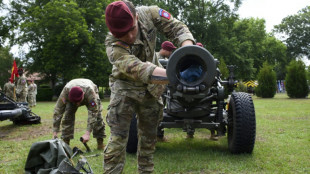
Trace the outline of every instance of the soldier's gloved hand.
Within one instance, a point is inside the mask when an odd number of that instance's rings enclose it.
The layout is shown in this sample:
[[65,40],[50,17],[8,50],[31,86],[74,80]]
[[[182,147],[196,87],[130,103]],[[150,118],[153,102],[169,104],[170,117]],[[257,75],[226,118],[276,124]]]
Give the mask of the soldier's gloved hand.
[[89,141],[90,137],[90,132],[89,131],[85,131],[87,132],[82,136],[83,140],[83,143],[87,143]]
[[52,139],[54,139],[58,138],[57,133],[58,132],[53,132],[53,136]]

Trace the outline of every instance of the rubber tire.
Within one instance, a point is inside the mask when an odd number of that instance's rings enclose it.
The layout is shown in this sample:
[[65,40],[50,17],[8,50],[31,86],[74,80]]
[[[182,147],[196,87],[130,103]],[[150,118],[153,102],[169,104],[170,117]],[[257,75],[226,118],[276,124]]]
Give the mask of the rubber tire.
[[242,92],[234,92],[231,96],[229,103],[228,114],[228,126],[227,124],[228,132],[228,147],[230,152],[235,154],[244,153],[252,153],[254,148],[256,132],[256,124],[254,104],[250,95],[246,93]]
[[138,142],[138,138],[137,123],[136,114],[134,114],[132,119],[131,122],[129,131],[129,135],[127,144],[126,148],[126,152],[131,153],[136,153],[137,151]]

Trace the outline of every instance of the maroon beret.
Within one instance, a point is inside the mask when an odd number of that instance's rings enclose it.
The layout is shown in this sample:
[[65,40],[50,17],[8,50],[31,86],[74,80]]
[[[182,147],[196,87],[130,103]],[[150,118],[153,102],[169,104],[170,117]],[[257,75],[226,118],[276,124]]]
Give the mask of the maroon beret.
[[106,17],[106,24],[112,34],[117,38],[119,38],[127,34],[130,29],[132,28],[134,20],[134,18],[130,10],[126,4],[122,1],[115,1],[107,6],[105,13]]
[[199,46],[202,47],[203,47],[203,44],[199,42],[195,44]]
[[77,87],[72,87],[69,92],[69,101],[76,103],[81,101],[83,97],[83,91],[80,87],[76,86]]
[[176,49],[176,48],[173,44],[173,43],[169,41],[164,41],[166,42],[163,42],[161,46],[162,48],[163,49],[168,51],[172,51]]

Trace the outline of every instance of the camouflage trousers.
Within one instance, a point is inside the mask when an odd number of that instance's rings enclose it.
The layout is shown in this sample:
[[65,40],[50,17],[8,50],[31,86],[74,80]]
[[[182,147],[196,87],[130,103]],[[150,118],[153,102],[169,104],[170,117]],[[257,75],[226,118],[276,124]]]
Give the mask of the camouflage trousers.
[[[78,108],[79,107],[71,103],[67,103],[66,106],[64,116],[61,123],[62,127],[62,134],[61,138],[64,139],[73,139],[74,137],[75,116],[75,114]],[[100,111],[98,113],[95,125],[94,126],[92,133],[94,138],[105,138],[105,124],[103,121],[102,114],[101,116],[102,110],[102,106],[100,102],[99,101]]]
[[35,106],[35,95],[31,94],[28,94],[28,106],[32,107]]
[[17,95],[17,102],[27,102],[27,93],[23,92],[21,94]]
[[5,93],[8,97],[14,100],[16,100],[16,95],[13,94],[15,93]]
[[36,102],[36,94],[34,94],[34,101],[33,102],[35,103],[33,103],[35,107],[37,103]]
[[138,101],[134,99],[119,94],[115,94],[111,100],[107,116],[107,124],[109,125],[111,133],[109,140],[104,152],[104,173],[113,174],[117,173],[122,173],[125,163],[126,147],[128,139],[129,129],[132,117],[135,112],[137,116],[138,140],[138,152],[137,150],[138,167],[139,173],[152,173],[154,169],[153,156],[155,149],[156,140],[157,132],[157,125],[159,118],[160,113],[162,112],[163,106],[153,97],[148,93],[147,93],[142,101]]

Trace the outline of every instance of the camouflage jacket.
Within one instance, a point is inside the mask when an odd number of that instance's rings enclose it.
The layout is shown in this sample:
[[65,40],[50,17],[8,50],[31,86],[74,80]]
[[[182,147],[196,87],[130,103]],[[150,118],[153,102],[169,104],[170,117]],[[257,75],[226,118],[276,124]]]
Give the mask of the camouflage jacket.
[[83,89],[84,94],[84,98],[80,105],[81,106],[85,105],[88,109],[88,113],[87,130],[91,132],[93,129],[94,123],[96,122],[97,118],[98,112],[101,112],[99,93],[97,86],[90,80],[86,79],[74,79],[67,83],[65,87],[63,89],[59,97],[55,108],[53,117],[54,121],[53,126],[53,131],[55,132],[59,132],[59,129],[61,121],[62,116],[65,111],[66,107],[67,104],[70,103],[69,98],[69,91],[70,91],[72,87],[78,86]]
[[24,93],[22,94],[27,95],[28,87],[27,89],[28,84],[27,86],[27,80],[25,76],[23,75],[21,76],[20,76],[17,82],[17,85],[16,94],[20,94]]
[[30,84],[28,87],[28,95],[35,95],[36,91],[36,86],[34,84]]
[[10,97],[14,96],[14,85],[15,87],[14,83],[8,82],[6,83],[5,84],[3,90],[3,91],[6,95]]
[[34,94],[37,95],[37,85],[34,83],[33,82],[34,88]]
[[186,40],[190,40],[194,41],[194,38],[185,24],[174,18],[166,11],[156,6],[144,6],[136,8],[139,19],[138,21],[139,29],[136,41],[133,45],[129,45],[114,37],[109,33],[105,41],[108,57],[110,62],[113,66],[111,75],[110,76],[110,87],[113,94],[118,91],[125,95],[139,100],[144,97],[146,90],[148,90],[154,97],[159,98],[161,94],[162,89],[164,89],[164,85],[160,85],[150,84],[152,74],[155,68],[159,66],[158,59],[156,65],[151,63],[156,55],[155,53],[156,39],[157,31],[161,32],[170,40],[179,45]]

